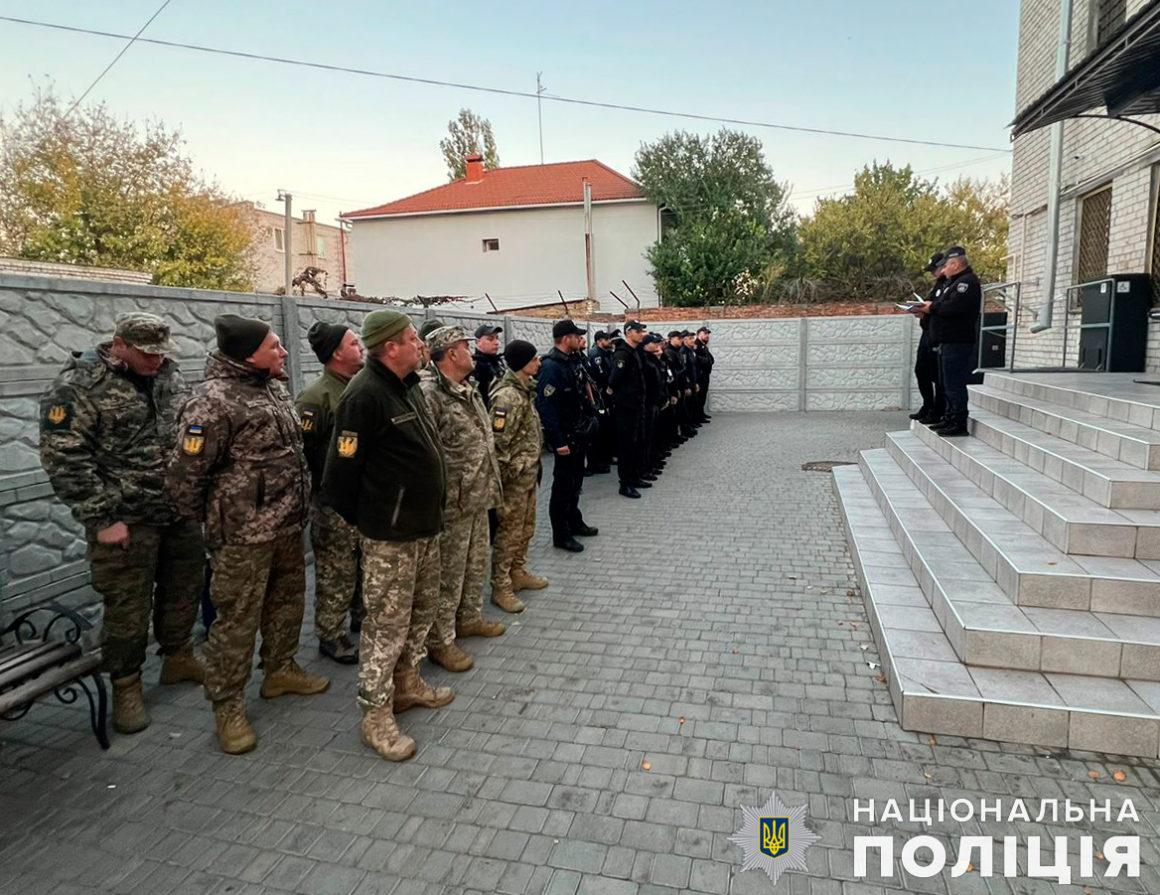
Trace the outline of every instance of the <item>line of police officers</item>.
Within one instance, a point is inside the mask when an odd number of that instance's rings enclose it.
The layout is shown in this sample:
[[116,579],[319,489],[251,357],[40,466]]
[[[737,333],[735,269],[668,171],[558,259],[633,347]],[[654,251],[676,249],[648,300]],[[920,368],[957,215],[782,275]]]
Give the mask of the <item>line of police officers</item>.
[[[177,368],[168,324],[151,313],[120,316],[112,339],[71,358],[41,401],[41,459],[56,493],[85,527],[93,586],[103,596],[102,662],[114,685],[114,729],[129,734],[149,726],[141,674],[151,621],[162,659],[160,683],[199,682],[213,705],[218,741],[227,754],[246,753],[258,743],[243,700],[259,631],[263,699],[326,691],[329,679],[306,672],[296,661],[305,603],[304,530],[309,523],[316,565],[315,630],[323,656],[358,665],[363,741],[389,761],[407,759],[417,747],[397,726],[396,715],[415,706],[438,708],[454,699],[450,688],[430,686],[419,673],[424,656],[456,673],[473,666],[459,639],[503,635],[506,626],[482,618],[483,579],[490,551],[492,602],[509,613],[523,611],[517,592],[545,588],[549,582],[526,568],[544,443],[555,455],[550,511],[555,545],[576,550],[575,536],[596,535],[579,514],[579,497],[589,446],[600,455],[600,433],[614,427],[624,494],[663,465],[663,453],[703,422],[710,364],[708,331],[669,339],[684,365],[663,359],[659,342],[633,321],[622,340],[599,334],[596,353],[583,354],[583,332],[568,319],[554,325],[555,346],[542,361],[531,343],[513,339],[499,356],[499,326],[477,328],[474,356],[466,331],[434,320],[424,325],[425,342],[403,313],[383,308],[365,315],[360,337],[344,324],[315,323],[307,337],[324,370],[294,401],[285,385],[285,350],[267,322],[225,313],[215,320],[216,348],[206,360],[204,381],[190,391]],[[217,613],[201,660],[194,653],[191,636],[209,552],[210,596]]]

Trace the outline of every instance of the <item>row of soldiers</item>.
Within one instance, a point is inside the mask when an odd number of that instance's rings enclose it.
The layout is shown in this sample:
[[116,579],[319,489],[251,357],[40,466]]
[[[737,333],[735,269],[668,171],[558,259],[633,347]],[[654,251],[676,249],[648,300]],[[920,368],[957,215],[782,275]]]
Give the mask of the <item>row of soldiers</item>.
[[[330,680],[307,672],[295,661],[305,606],[304,530],[309,524],[316,563],[316,632],[323,655],[358,665],[363,740],[385,758],[400,761],[415,753],[415,742],[400,731],[394,716],[415,706],[440,707],[454,699],[450,688],[430,686],[419,672],[424,656],[454,672],[473,666],[459,639],[504,634],[505,626],[482,617],[482,588],[490,549],[493,602],[509,613],[525,608],[515,593],[549,584],[527,568],[544,432],[556,457],[554,483],[570,465],[559,414],[562,393],[536,379],[542,361],[531,343],[514,339],[499,356],[499,327],[480,327],[473,356],[466,331],[429,320],[421,337],[405,314],[383,308],[365,316],[360,337],[346,325],[315,323],[308,338],[324,372],[293,401],[285,384],[286,351],[266,321],[226,314],[215,319],[216,349],[207,357],[204,382],[189,391],[176,364],[169,326],[154,314],[136,313],[119,318],[112,340],[72,357],[41,402],[41,458],[55,491],[85,527],[93,586],[104,597],[103,667],[113,680],[115,729],[128,734],[149,726],[141,675],[151,620],[162,658],[161,683],[200,682],[212,703],[220,746],[229,754],[247,752],[257,744],[243,696],[259,631],[263,698],[321,693]],[[572,394],[579,395],[583,375],[582,332],[570,321],[560,321],[545,366],[566,346]],[[209,595],[218,613],[201,660],[192,649],[192,630],[209,552]],[[569,532],[592,535],[575,505]],[[362,641],[356,645],[346,628],[348,614]]]

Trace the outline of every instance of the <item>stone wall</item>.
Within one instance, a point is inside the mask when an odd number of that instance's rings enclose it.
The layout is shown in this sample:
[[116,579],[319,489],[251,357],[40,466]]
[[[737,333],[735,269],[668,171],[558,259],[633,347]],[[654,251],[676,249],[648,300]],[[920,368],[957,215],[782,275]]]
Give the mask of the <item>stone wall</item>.
[[[130,284],[0,274],[0,493],[0,625],[17,610],[54,597],[76,605],[92,602],[80,528],[53,495],[38,458],[38,401],[72,351],[82,351],[110,337],[117,315],[132,310],[148,310],[170,320],[183,372],[192,383],[202,380],[205,355],[213,343],[213,318],[226,311],[270,319],[291,353],[288,366],[295,391],[321,369],[305,338],[314,320],[341,321],[358,328],[364,315],[376,306],[356,302],[177,289]],[[773,320],[691,320],[650,322],[656,332],[708,324],[717,361],[709,408],[718,411],[881,409],[912,406],[911,369],[917,330],[911,317],[897,315],[876,317],[812,318]],[[483,320],[504,326],[504,339],[523,338],[545,351],[551,346],[552,320],[467,313],[446,307],[412,312],[417,324],[430,315],[473,331]]]

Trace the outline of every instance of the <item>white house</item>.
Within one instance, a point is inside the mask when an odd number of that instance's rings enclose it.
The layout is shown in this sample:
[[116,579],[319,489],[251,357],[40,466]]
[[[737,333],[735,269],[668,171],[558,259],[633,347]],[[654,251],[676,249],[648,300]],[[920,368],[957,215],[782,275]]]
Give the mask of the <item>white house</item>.
[[[658,205],[644,198],[637,183],[595,160],[484,170],[481,159],[469,157],[465,178],[402,199],[341,216],[351,223],[352,280],[361,294],[378,296],[457,295],[469,297],[477,310],[490,310],[485,292],[501,310],[557,301],[558,290],[571,302],[589,297],[588,251],[591,255],[592,294],[606,310],[621,309],[609,291],[635,307],[623,284],[627,281],[644,306],[657,306],[656,294],[644,253],[660,236]],[[590,185],[590,232],[586,232],[585,181]]]

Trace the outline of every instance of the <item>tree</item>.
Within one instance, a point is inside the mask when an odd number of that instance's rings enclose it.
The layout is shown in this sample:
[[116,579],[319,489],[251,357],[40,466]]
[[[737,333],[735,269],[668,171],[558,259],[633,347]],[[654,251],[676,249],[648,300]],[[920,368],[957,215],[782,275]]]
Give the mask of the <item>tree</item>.
[[104,104],[78,108],[71,114],[50,89],[37,90],[30,105],[20,104],[10,118],[0,118],[0,252],[36,260],[150,271],[156,284],[247,291],[252,285],[251,227],[244,210],[194,172],[191,161],[183,154],[180,134],[154,122],[140,128],[114,117]]
[[846,297],[884,297],[876,293],[885,288],[898,290],[923,280],[923,268],[932,253],[955,243],[967,248],[974,269],[985,279],[1002,279],[1007,235],[1007,179],[994,184],[961,179],[941,193],[936,181],[920,179],[911,168],[874,163],[856,175],[853,193],[839,198],[819,200],[811,217],[802,221],[799,232],[801,259],[808,277],[834,287]]
[[466,170],[465,157],[475,154],[482,155],[484,169],[490,169],[499,167],[500,162],[490,121],[477,115],[467,108],[462,108],[456,118],[448,123],[448,137],[441,140],[439,145],[448,168],[449,180],[453,181],[465,177]]
[[633,173],[646,196],[662,206],[663,236],[647,251],[658,293],[667,304],[694,305],[729,302],[736,298],[738,276],[757,276],[769,266],[787,261],[793,253],[795,218],[786,205],[787,187],[776,180],[764,157],[760,140],[743,133],[724,129],[709,137],[682,132],[670,133],[637,151]]

